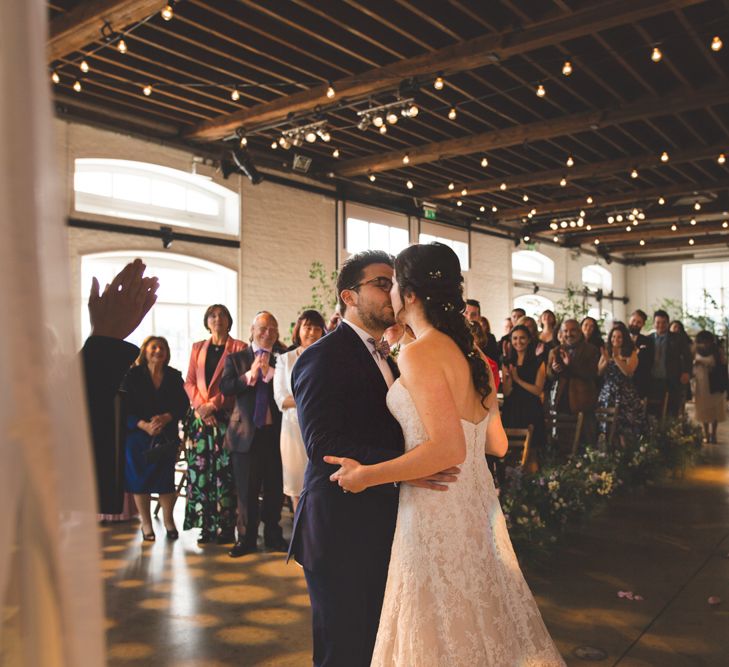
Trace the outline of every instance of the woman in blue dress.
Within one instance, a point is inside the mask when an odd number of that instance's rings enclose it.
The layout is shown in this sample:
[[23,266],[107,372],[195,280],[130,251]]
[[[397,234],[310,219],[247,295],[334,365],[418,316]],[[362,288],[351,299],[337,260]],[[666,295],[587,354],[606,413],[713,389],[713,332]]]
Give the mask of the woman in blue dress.
[[150,494],[158,492],[168,539],[177,539],[179,535],[173,519],[173,510],[177,495],[174,483],[174,470],[178,450],[169,444],[160,451],[164,455],[148,457],[147,453],[156,442],[179,443],[178,423],[188,409],[189,403],[180,371],[169,366],[170,354],[169,346],[165,338],[157,336],[148,336],[142,344],[139,356],[125,378],[122,389],[125,393],[126,420],[127,432],[125,441],[126,457],[126,491],[133,493],[140,516],[143,541],[155,541],[150,512]]

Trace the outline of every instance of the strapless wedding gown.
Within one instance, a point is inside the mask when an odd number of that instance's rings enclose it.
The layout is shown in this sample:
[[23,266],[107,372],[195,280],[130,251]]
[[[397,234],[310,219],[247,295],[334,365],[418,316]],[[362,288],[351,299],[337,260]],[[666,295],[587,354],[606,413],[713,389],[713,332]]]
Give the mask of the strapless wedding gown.
[[[468,454],[457,481],[445,493],[402,485],[385,595],[372,662],[373,667],[548,667],[565,665],[545,627],[533,597],[524,579],[512,547],[491,475],[485,461],[485,442],[489,416],[476,425],[462,419]],[[407,451],[428,438],[408,390],[397,380],[387,394],[387,405],[402,427]]]

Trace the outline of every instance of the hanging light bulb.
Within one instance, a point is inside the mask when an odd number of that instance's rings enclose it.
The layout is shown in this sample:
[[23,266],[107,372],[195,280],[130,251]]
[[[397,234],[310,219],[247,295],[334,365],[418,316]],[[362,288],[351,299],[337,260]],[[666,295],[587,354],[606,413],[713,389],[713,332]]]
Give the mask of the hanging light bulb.
[[480,163],[482,165],[480,166],[484,168],[488,166],[488,159],[485,157],[483,157]]
[[559,239],[558,235],[554,235],[553,237],[553,241],[556,243],[560,242],[559,241]]
[[561,177],[560,183],[559,183],[561,187],[565,187],[567,184],[567,179],[563,177],[562,179]]
[[725,228],[729,228],[729,221],[725,220],[722,223],[722,228],[727,229]]
[[230,96],[233,101],[238,101],[240,98],[240,94],[237,88],[237,87],[232,90]]
[[414,185],[411,179],[406,182],[406,187],[409,189],[413,189]]
[[467,197],[468,192],[467,188],[464,187],[461,192],[461,195],[465,197],[466,195]]
[[407,154],[405,154],[402,159],[403,164],[407,165],[410,161],[409,155]]
[[697,223],[696,219],[692,217],[690,220],[690,224],[691,226],[695,226]]
[[246,147],[248,142],[246,136],[242,136],[240,139],[240,146],[244,148]]
[[486,210],[484,205],[482,205],[479,207],[479,211],[483,213]]
[[550,224],[550,229],[555,230],[557,230],[559,226],[557,222],[553,221]]
[[76,92],[80,92],[82,89],[81,83],[78,79],[74,82],[73,86],[73,90]]
[[724,165],[726,161],[726,157],[724,153],[721,153],[717,158],[717,163],[720,165]]
[[122,54],[126,54],[128,50],[127,44],[123,38],[120,38],[118,42],[117,47],[118,51]]
[[53,71],[51,75],[51,79],[54,84],[56,84],[60,83],[60,78],[59,74],[55,71]]
[[455,187],[454,183],[452,182],[451,181],[448,185],[448,189],[449,191],[453,191]]
[[389,124],[393,125],[397,123],[398,119],[398,118],[397,114],[392,111],[390,111],[387,115],[386,119]]
[[701,205],[699,201],[698,200],[694,202],[693,208],[697,211],[701,209]]
[[693,246],[695,242],[693,238],[691,238],[690,240],[689,238],[689,242],[688,240],[689,245]]
[[527,194],[524,194],[522,198],[524,202],[528,202],[529,200],[529,198]]
[[623,221],[624,218],[623,218],[622,214],[618,214],[615,219],[619,223]]
[[566,61],[565,61],[562,68],[562,72],[564,76],[569,76],[572,74],[573,70],[570,60]]
[[630,174],[631,179],[632,177],[633,179],[638,178],[639,175],[637,169],[633,168]]
[[677,226],[676,224],[672,224],[671,226],[671,230],[673,231],[677,231]]
[[665,163],[669,161],[669,156],[667,152],[665,151],[663,151],[660,157],[661,162]]
[[375,182],[376,178],[375,174],[371,173],[368,176],[368,177],[371,182]]
[[379,129],[380,134],[386,134],[388,130],[387,131],[387,127],[384,123]]
[[627,226],[626,227],[626,232],[628,232],[632,231],[632,227],[629,225]]
[[614,222],[614,216],[610,215],[612,216],[608,216],[607,219],[608,224],[613,224]]
[[525,234],[523,238],[524,242],[529,242],[530,240],[530,236]]
[[638,217],[639,220],[645,220],[646,217],[644,213],[643,212],[639,212],[637,217]]
[[591,225],[588,224],[585,228],[587,231],[591,231],[592,229]]
[[560,224],[560,227],[563,228],[567,228],[568,226],[568,222],[563,220]]
[[573,155],[569,155],[566,161],[566,166],[571,167],[574,165],[574,160],[572,156]]
[[661,51],[658,47],[654,47],[651,54],[651,60],[655,63],[656,63],[660,62],[663,56],[662,52]]
[[335,97],[336,93],[334,88],[333,87],[330,82],[328,86],[326,93],[327,98],[331,99]]
[[310,131],[306,132],[305,137],[306,142],[310,143],[314,143],[316,141],[317,135],[313,130],[308,130]]
[[418,106],[414,104],[408,109],[407,114],[409,117],[413,118],[417,116],[419,112],[419,108],[417,107]]
[[274,140],[271,144],[271,149],[275,150],[278,148],[278,144],[277,141]]
[[461,200],[458,200],[456,203],[457,206],[460,207],[464,204],[463,203]]
[[532,216],[536,215],[537,211],[536,208],[532,208],[530,212],[530,213]]
[[384,121],[383,117],[379,115],[375,115],[372,121],[372,122],[374,126],[379,128],[383,125]]
[[507,184],[504,182],[502,182],[499,187],[501,191],[505,191],[507,188]]
[[145,96],[150,96],[152,93],[152,86],[148,84],[144,86],[142,91]]
[[79,66],[80,70],[85,74],[89,72],[89,66],[86,60],[82,60]]
[[443,77],[439,76],[434,80],[434,88],[437,90],[442,90],[444,86],[444,81]]
[[536,91],[536,95],[541,98],[545,96],[546,95],[546,91],[544,86],[540,83],[537,88]]
[[597,237],[594,241],[595,246],[596,245],[599,245],[600,243],[599,237],[598,239]]
[[491,209],[493,213],[495,213],[499,210],[498,209],[496,205],[492,205]]
[[455,107],[451,107],[448,113],[448,117],[451,121],[455,120],[457,116],[457,112]]
[[586,203],[588,204],[592,204],[593,202],[593,197],[588,195],[586,199]]
[[717,35],[718,36],[714,36],[711,42],[711,49],[716,52],[720,51],[723,47],[723,43],[719,36]]
[[637,208],[633,208],[631,212],[631,214],[633,217],[633,219],[638,215],[639,211]]
[[658,200],[658,204],[662,206],[663,205],[665,204],[665,200],[661,195]]
[[580,218],[579,218],[577,222],[577,227],[582,228],[584,224],[584,219]]
[[161,11],[160,13],[163,20],[168,21],[172,20],[174,14],[173,9],[171,3],[168,3]]
[[645,242],[642,238],[639,242],[640,245],[643,246],[645,245]]
[[332,153],[332,156],[335,158],[339,158],[340,156],[340,152],[338,148],[335,148]]

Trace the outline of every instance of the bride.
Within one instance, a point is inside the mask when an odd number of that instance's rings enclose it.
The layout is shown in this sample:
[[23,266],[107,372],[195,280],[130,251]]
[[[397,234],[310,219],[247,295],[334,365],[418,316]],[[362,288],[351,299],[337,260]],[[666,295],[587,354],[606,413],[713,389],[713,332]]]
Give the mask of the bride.
[[499,666],[541,667],[564,664],[548,633],[516,559],[484,454],[504,455],[507,447],[489,367],[475,348],[464,317],[463,282],[458,258],[448,246],[435,243],[410,246],[397,256],[391,299],[398,321],[411,327],[417,339],[399,352],[398,363],[401,375],[388,391],[387,405],[403,429],[406,453],[395,459],[374,465],[362,465],[353,459],[325,456],[325,461],[341,466],[330,478],[353,494],[375,485],[423,478],[457,465],[462,468],[457,480],[442,494],[408,485],[402,485],[385,596],[371,665],[384,667]]

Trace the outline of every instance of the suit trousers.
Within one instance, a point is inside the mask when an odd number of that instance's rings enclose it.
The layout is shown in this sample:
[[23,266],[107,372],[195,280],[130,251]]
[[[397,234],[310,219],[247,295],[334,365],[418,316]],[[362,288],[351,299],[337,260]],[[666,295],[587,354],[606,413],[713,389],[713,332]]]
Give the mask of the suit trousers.
[[[273,426],[265,426],[256,430],[249,452],[245,454],[233,453],[233,460],[238,496],[238,539],[253,545],[257,542],[259,521],[264,522],[264,539],[266,543],[278,540],[283,536],[280,525],[283,497],[282,463],[280,451],[279,430]],[[263,498],[262,505],[258,502],[262,491]]]

